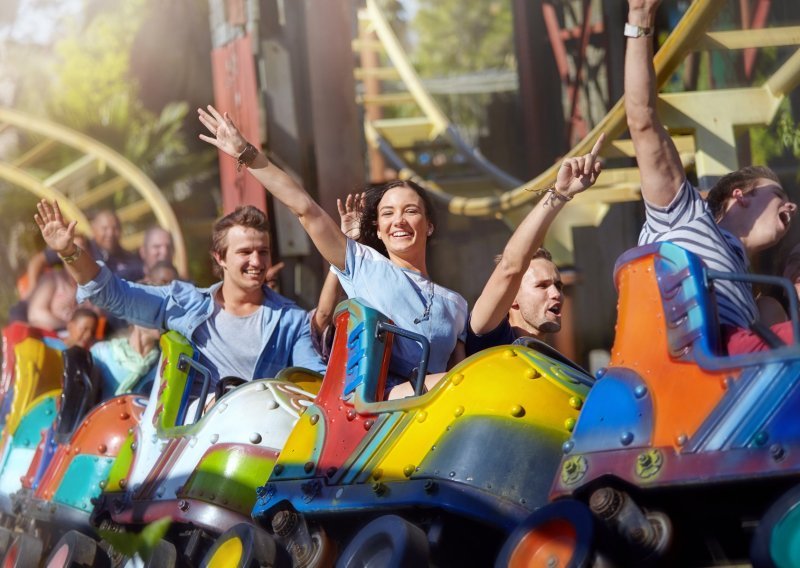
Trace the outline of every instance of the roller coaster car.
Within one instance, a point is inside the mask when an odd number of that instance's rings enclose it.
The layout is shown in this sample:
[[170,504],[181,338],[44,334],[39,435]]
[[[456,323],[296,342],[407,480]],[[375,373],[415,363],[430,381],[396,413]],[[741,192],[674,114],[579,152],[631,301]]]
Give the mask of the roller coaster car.
[[[335,553],[329,540],[350,544],[339,556],[338,566],[392,565],[423,566],[434,560],[439,565],[490,565],[505,535],[533,511],[547,502],[548,487],[557,468],[562,445],[567,439],[593,379],[578,368],[523,346],[505,346],[484,351],[453,368],[429,393],[421,394],[426,366],[420,365],[415,396],[400,400],[384,400],[384,389],[393,335],[405,335],[427,346],[426,339],[391,325],[385,317],[356,300],[348,300],[337,308],[333,350],[320,393],[297,422],[265,485],[258,489],[258,497],[252,517],[275,534],[279,543],[293,557],[294,565],[318,566]],[[225,535],[216,544],[215,551],[230,551]],[[219,565],[213,549],[205,565]]]
[[2,330],[2,374],[0,374],[0,427],[4,427],[13,399],[13,383],[15,378],[16,360],[15,348],[17,344],[28,338],[41,339],[45,337],[55,337],[55,333],[45,330],[41,330],[20,322],[12,322]]
[[[72,529],[92,533],[89,516],[93,506],[92,500],[99,495],[114,459],[129,430],[136,425],[143,411],[146,399],[132,395],[119,397],[95,407],[100,395],[101,380],[94,371],[90,352],[74,346],[63,353],[64,367],[63,389],[58,412],[45,431],[26,475],[21,478],[22,488],[11,496],[17,534],[12,535],[9,553],[23,545],[35,551],[27,553],[24,562],[35,564],[50,547],[65,531]],[[16,542],[24,535],[25,543]]]
[[[732,356],[723,355],[718,345],[719,332],[711,282],[721,279],[782,284],[792,296],[795,292],[790,283],[773,277],[718,273],[705,268],[697,257],[671,243],[659,243],[630,250],[618,260],[614,278],[619,292],[617,333],[609,367],[601,372],[569,441],[551,492],[554,503],[530,516],[508,541],[498,565],[533,566],[535,557],[562,565],[584,566],[601,557],[613,565],[707,566],[746,561],[750,553],[756,566],[773,566],[773,559],[784,558],[780,566],[800,566],[799,548],[790,546],[798,533],[800,518],[794,508],[800,501],[796,491],[781,501],[779,497],[800,480],[800,421],[796,420],[800,397],[800,345],[780,346],[764,352]],[[792,316],[797,338],[797,315]],[[796,295],[791,310],[796,315]],[[766,509],[778,499],[772,511]]]
[[8,396],[13,398],[0,441],[0,512],[4,516],[3,521],[8,524],[12,508],[10,497],[21,487],[21,477],[26,474],[33,458],[43,430],[48,428],[56,417],[57,400],[61,393],[62,373],[62,353],[58,350],[47,346],[39,339],[27,337],[14,346],[15,376]]
[[268,475],[300,413],[315,395],[321,381],[320,374],[297,368],[284,369],[276,378],[245,382],[226,393],[219,392],[217,401],[206,410],[198,403],[195,412],[190,411],[191,376],[196,373],[204,378],[199,400],[206,401],[211,374],[195,360],[192,345],[175,331],[162,335],[159,370],[140,424],[128,436],[110,472],[104,492],[97,501],[93,516],[94,525],[107,530],[137,530],[144,525],[165,517],[173,519],[168,538],[176,547],[179,562],[197,563],[212,538],[236,524],[249,522],[257,487]]

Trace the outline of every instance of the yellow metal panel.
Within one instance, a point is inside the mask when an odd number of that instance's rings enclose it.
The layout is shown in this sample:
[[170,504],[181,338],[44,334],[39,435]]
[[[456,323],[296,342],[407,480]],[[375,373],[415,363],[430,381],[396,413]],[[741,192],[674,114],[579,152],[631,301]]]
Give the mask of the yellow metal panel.
[[693,51],[718,50],[736,50],[740,49],[784,46],[800,44],[800,25],[790,27],[775,27],[760,29],[709,32],[693,47]]
[[[531,350],[525,348],[507,347],[484,351],[481,356],[471,358],[454,369],[429,393],[413,400],[413,407],[408,408],[412,418],[402,433],[386,443],[381,449],[381,456],[373,469],[384,479],[403,479],[424,461],[434,444],[447,435],[448,428],[457,422],[476,417],[490,416],[515,420],[537,427],[538,431],[549,432],[554,438],[565,439],[569,436],[568,424],[578,416],[575,399],[585,395],[585,387],[568,388],[565,383],[554,379],[549,365]],[[502,376],[502,385],[491,386]],[[522,352],[534,354],[530,358]]]

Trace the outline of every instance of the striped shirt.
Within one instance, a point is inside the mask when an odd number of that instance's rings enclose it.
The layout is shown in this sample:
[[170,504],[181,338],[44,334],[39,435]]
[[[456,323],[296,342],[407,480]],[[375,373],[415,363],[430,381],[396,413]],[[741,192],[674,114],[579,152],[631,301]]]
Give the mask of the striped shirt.
[[[683,184],[673,201],[667,207],[658,207],[645,202],[646,220],[639,237],[639,246],[655,242],[670,241],[695,254],[701,259],[707,268],[718,271],[744,273],[748,272],[749,262],[741,241],[731,233],[719,227],[702,196],[687,180]],[[757,316],[757,309],[751,286],[747,283],[717,280],[714,283],[720,323],[747,329]]]

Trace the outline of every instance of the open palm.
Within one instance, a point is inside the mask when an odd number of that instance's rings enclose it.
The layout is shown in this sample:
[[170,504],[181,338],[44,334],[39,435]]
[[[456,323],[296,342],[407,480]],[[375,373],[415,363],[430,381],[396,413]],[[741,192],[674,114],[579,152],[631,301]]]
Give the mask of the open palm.
[[37,224],[46,243],[50,248],[58,252],[63,252],[68,250],[73,246],[75,231],[76,221],[67,223],[64,219],[57,202],[50,203],[43,199],[37,205],[38,214],[35,214],[34,219]]

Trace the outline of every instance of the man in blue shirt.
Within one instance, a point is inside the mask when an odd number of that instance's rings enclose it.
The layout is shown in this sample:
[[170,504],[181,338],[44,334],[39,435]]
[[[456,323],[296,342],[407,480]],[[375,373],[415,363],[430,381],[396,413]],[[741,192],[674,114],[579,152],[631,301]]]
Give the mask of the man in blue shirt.
[[265,285],[271,262],[269,244],[268,221],[264,213],[252,206],[242,207],[216,222],[213,233],[212,255],[216,263],[215,272],[223,281],[204,289],[177,280],[168,286],[151,286],[133,283],[116,276],[105,266],[97,263],[74,243],[75,222],[65,223],[57,204],[41,200],[35,219],[47,244],[59,254],[66,268],[79,284],[78,296],[134,324],[145,327],[177,331],[196,344],[202,360],[211,370],[214,380],[231,375],[246,379],[273,377],[284,367],[299,366],[322,372],[325,368],[312,346],[307,313]]

